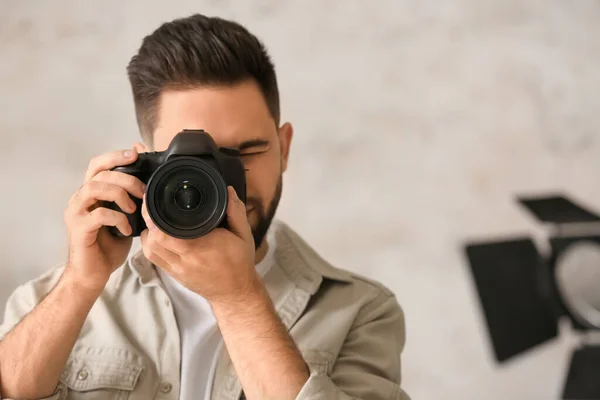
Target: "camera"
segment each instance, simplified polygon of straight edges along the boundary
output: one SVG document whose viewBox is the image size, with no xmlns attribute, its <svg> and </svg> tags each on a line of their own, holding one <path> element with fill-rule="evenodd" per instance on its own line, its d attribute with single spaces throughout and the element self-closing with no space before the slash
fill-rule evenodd
<svg viewBox="0 0 600 400">
<path fill-rule="evenodd" d="M 559 336 L 562 321 L 583 339 L 572 355 L 561 399 L 600 399 L 600 380 L 597 375 L 600 362 L 600 347 L 588 339 L 600 330 L 600 216 L 561 193 L 551 193 L 536 196 L 518 196 L 517 201 L 522 206 L 550 231 L 543 242 L 545 251 L 529 235 L 517 234 L 501 238 L 471 241 L 465 244 L 464 249 L 484 317 L 496 361 L 503 363 Z"/>
<path fill-rule="evenodd" d="M 203 130 L 191 130 L 185 129 L 177 134 L 171 142 L 167 150 L 160 152 L 140 153 L 136 161 L 129 165 L 116 167 L 111 170 L 135 176 L 147 185 L 146 194 L 146 204 L 149 215 L 158 228 L 170 236 L 182 239 L 190 239 L 202 236 L 219 227 L 227 227 L 226 211 L 228 202 L 227 186 L 232 186 L 240 199 L 245 203 L 246 197 L 245 169 L 237 149 L 225 147 L 218 147 L 211 136 Z M 126 214 L 132 229 L 131 237 L 139 236 L 147 226 L 141 214 L 142 199 L 130 195 L 136 206 L 136 211 L 132 214 Z M 115 227 L 108 227 L 112 235 L 121 237 L 125 236 Z M 108 208 L 123 212 L 116 203 L 110 202 Z"/>
</svg>

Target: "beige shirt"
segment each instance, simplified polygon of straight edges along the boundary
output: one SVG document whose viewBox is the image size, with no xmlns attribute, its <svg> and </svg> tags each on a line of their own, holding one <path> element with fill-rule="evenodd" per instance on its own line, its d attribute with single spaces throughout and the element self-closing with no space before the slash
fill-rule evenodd
<svg viewBox="0 0 600 400">
<path fill-rule="evenodd" d="M 393 293 L 378 283 L 332 266 L 325 261 L 285 223 L 275 221 L 276 237 L 275 264 L 262 279 L 280 317 L 295 341 L 311 371 L 310 377 L 298 396 L 298 400 L 400 399 L 407 400 L 408 396 L 400 387 L 400 357 L 405 341 L 404 315 Z M 51 400 L 150 400 L 175 400 L 179 398 L 181 356 L 180 335 L 171 302 L 153 266 L 139 251 L 121 268 L 114 273 L 90 312 L 62 374 L 60 382 Z M 4 322 L 0 327 L 0 340 L 53 288 L 63 271 L 60 266 L 16 289 L 7 302 Z M 206 400 L 238 400 L 242 395 L 242 388 L 225 347 L 222 348 L 212 374 L 212 388 Z"/>
</svg>

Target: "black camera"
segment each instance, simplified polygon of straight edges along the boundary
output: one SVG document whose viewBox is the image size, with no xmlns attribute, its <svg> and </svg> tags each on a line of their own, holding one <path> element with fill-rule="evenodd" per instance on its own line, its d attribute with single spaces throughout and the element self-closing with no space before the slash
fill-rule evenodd
<svg viewBox="0 0 600 400">
<path fill-rule="evenodd" d="M 227 226 L 226 213 L 228 198 L 227 186 L 232 186 L 240 199 L 245 203 L 246 195 L 245 169 L 237 149 L 217 146 L 212 137 L 204 130 L 183 130 L 176 135 L 165 152 L 157 152 L 141 153 L 135 162 L 129 165 L 117 167 L 112 170 L 135 176 L 147 184 L 146 195 L 146 203 L 149 215 L 158 228 L 170 236 L 183 239 L 197 238 L 206 234 L 215 228 Z M 126 214 L 132 229 L 131 237 L 138 236 L 147 227 L 141 213 L 142 199 L 130 196 L 136 205 L 136 211 L 132 214 Z M 116 236 L 124 236 L 116 227 L 110 227 L 110 232 Z M 108 208 L 123 212 L 113 201 Z"/>
</svg>

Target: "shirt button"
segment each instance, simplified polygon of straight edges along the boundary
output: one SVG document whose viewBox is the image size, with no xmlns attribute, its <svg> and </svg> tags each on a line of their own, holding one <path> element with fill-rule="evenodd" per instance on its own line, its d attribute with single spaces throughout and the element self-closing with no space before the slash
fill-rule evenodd
<svg viewBox="0 0 600 400">
<path fill-rule="evenodd" d="M 79 380 L 86 380 L 88 377 L 88 372 L 85 370 L 83 370 L 78 373 L 77 378 Z"/>
<path fill-rule="evenodd" d="M 172 390 L 172 386 L 170 383 L 166 382 L 165 382 L 161 384 L 160 391 L 163 393 L 168 393 Z"/>
<path fill-rule="evenodd" d="M 164 303 L 166 307 L 169 307 L 170 306 L 170 302 L 169 299 L 165 299 Z"/>
</svg>

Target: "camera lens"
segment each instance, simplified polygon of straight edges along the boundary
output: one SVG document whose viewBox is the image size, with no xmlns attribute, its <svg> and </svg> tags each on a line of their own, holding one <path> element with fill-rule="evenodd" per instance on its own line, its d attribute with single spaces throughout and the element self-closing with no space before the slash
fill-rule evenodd
<svg viewBox="0 0 600 400">
<path fill-rule="evenodd" d="M 203 200 L 202 191 L 188 181 L 184 181 L 179 187 L 175 193 L 174 198 L 174 202 L 181 210 L 186 211 L 192 211 L 197 209 L 201 205 Z"/>
<path fill-rule="evenodd" d="M 182 238 L 192 238 L 202 236 L 218 226 L 225 219 L 227 203 L 227 187 L 221 174 L 208 162 L 198 158 L 184 156 L 170 160 L 158 167 L 148 182 L 147 199 L 148 211 L 152 219 L 161 230 L 171 236 Z"/>
<path fill-rule="evenodd" d="M 209 221 L 217 211 L 219 195 L 214 180 L 202 170 L 188 166 L 182 166 L 173 169 L 166 174 L 157 187 L 157 211 L 171 227 L 178 229 L 191 230 Z"/>
</svg>

